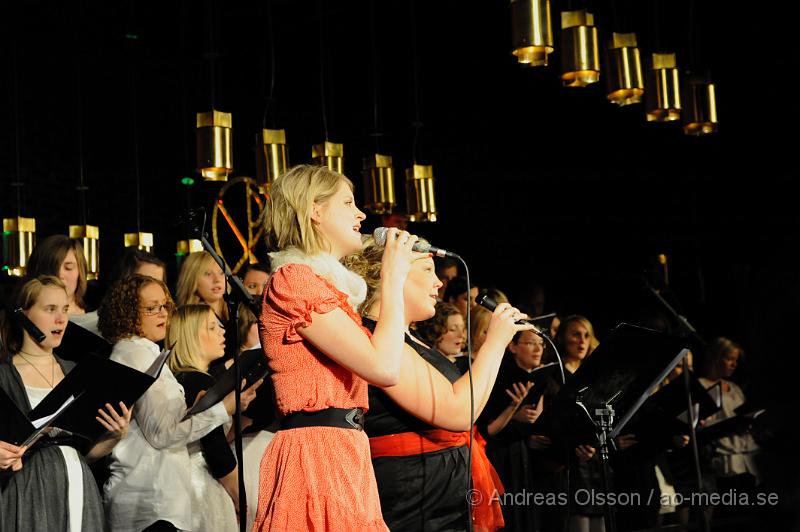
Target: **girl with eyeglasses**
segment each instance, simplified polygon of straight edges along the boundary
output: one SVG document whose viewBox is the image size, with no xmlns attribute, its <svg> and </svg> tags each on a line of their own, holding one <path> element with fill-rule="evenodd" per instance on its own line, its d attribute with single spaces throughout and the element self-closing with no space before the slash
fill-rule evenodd
<svg viewBox="0 0 800 532">
<path fill-rule="evenodd" d="M 516 334 L 509 344 L 487 405 L 477 423 L 481 433 L 485 435 L 487 442 L 486 452 L 497 471 L 508 493 L 533 493 L 542 486 L 534 486 L 534 465 L 529 447 L 532 425 L 543 410 L 543 396 L 538 393 L 545 386 L 541 379 L 537 379 L 538 384 L 533 384 L 534 370 L 540 367 L 544 348 L 544 340 L 531 331 L 523 331 Z M 502 507 L 506 523 L 505 530 L 513 531 L 534 530 L 540 529 L 533 504 L 509 505 Z"/>
<path fill-rule="evenodd" d="M 198 510 L 192 502 L 193 487 L 191 461 L 187 445 L 199 440 L 216 428 L 228 422 L 234 410 L 234 394 L 230 393 L 222 401 L 205 411 L 183 420 L 187 407 L 184 391 L 169 368 L 165 366 L 157 379 L 136 403 L 129 433 L 111 454 L 110 476 L 104 487 L 108 521 L 112 531 L 129 531 L 192 530 L 192 513 Z M 118 281 L 110 287 L 100 306 L 98 326 L 104 337 L 114 344 L 111 359 L 143 372 L 149 368 L 159 355 L 158 343 L 165 338 L 173 303 L 166 285 L 161 281 L 148 276 L 133 275 Z M 242 403 L 246 405 L 256 393 L 253 388 L 242 393 Z"/>
</svg>

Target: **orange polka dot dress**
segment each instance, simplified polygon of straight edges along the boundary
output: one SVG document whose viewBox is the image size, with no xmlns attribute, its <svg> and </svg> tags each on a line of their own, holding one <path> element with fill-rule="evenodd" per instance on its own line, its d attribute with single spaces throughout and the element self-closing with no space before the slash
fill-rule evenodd
<svg viewBox="0 0 800 532">
<path fill-rule="evenodd" d="M 382 518 L 376 482 L 371 462 L 368 438 L 363 431 L 335 427 L 315 426 L 278 431 L 265 452 L 260 465 L 260 487 L 254 531 L 289 530 L 388 530 Z M 332 360 L 298 334 L 296 328 L 311 325 L 312 313 L 321 314 L 340 308 L 361 327 L 361 320 L 347 302 L 347 296 L 304 264 L 288 264 L 275 271 L 264 295 L 263 308 L 259 321 L 261 341 L 270 365 L 278 412 L 283 416 L 298 411 L 319 411 L 330 407 L 343 408 L 368 408 L 368 387 L 366 381 Z"/>
</svg>

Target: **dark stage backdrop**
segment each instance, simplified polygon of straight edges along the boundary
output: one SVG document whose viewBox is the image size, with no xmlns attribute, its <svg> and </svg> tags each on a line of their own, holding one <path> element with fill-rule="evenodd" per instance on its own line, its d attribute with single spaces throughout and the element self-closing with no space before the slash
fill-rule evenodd
<svg viewBox="0 0 800 532">
<path fill-rule="evenodd" d="M 214 2 L 215 106 L 233 114 L 235 175 L 254 175 L 254 135 L 262 124 L 286 128 L 291 163 L 309 162 L 311 145 L 324 139 L 320 94 L 320 41 L 323 34 L 324 87 L 329 140 L 345 144 L 345 171 L 355 182 L 361 199 L 361 158 L 375 148 L 374 97 L 377 93 L 381 152 L 393 155 L 398 174 L 410 164 L 416 113 L 424 124 L 418 143 L 420 162 L 434 165 L 440 221 L 409 228 L 466 258 L 478 283 L 493 284 L 515 296 L 531 281 L 546 287 L 546 310 L 584 313 L 595 323 L 600 337 L 621 320 L 635 321 L 652 302 L 641 288 L 641 276 L 653 278 L 653 259 L 659 253 L 667 253 L 674 300 L 703 336 L 727 335 L 742 342 L 749 351 L 750 387 L 782 404 L 790 401 L 797 368 L 793 335 L 798 298 L 798 273 L 793 258 L 799 222 L 794 194 L 798 104 L 791 74 L 797 70 L 797 44 L 787 3 L 742 6 L 720 1 L 632 1 L 571 3 L 594 11 L 602 42 L 612 26 L 637 33 L 643 58 L 657 49 L 677 51 L 679 65 L 709 69 L 717 85 L 720 131 L 710 138 L 685 138 L 679 124 L 647 124 L 641 104 L 619 109 L 604 101 L 604 82 L 581 90 L 560 87 L 558 48 L 548 68 L 522 69 L 511 55 L 508 2 L 405 2 L 327 1 L 272 1 L 274 63 L 270 53 L 266 2 Z M 210 208 L 220 184 L 202 182 L 194 172 L 194 114 L 211 106 L 208 3 L 184 1 L 66 2 L 31 0 L 6 6 L 2 22 L 0 101 L 0 213 L 16 215 L 15 182 L 19 160 L 23 215 L 37 217 L 39 239 L 80 222 L 78 123 L 82 121 L 88 222 L 101 227 L 102 270 L 108 273 L 121 250 L 122 234 L 136 228 L 135 160 L 141 169 L 141 229 L 155 232 L 156 253 L 174 264 L 175 241 L 182 235 L 174 220 L 190 205 Z M 559 16 L 566 3 L 555 1 L 552 8 L 557 49 Z M 275 100 L 263 118 L 274 65 Z M 194 174 L 198 183 L 188 192 L 179 180 Z M 689 9 L 693 4 L 696 33 L 690 41 Z M 417 106 L 414 87 L 414 49 L 417 68 Z M 371 216 L 365 230 L 381 223 Z M 368 29 L 375 20 L 374 47 Z"/>
</svg>

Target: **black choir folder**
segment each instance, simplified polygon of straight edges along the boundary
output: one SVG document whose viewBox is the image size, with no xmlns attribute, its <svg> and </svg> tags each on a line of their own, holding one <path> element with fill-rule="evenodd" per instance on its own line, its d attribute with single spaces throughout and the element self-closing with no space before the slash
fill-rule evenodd
<svg viewBox="0 0 800 532">
<path fill-rule="evenodd" d="M 520 405 L 537 405 L 541 397 L 547 390 L 547 382 L 549 378 L 561 384 L 560 367 L 558 362 L 550 362 L 552 363 L 543 364 L 535 368 L 529 372 L 527 381 L 534 384 L 523 400 Z"/>
<path fill-rule="evenodd" d="M 83 326 L 73 321 L 74 318 L 69 321 L 67 330 L 67 334 L 64 334 L 61 344 L 54 350 L 58 356 L 64 359 L 80 363 L 84 357 L 90 354 L 105 358 L 109 357 L 112 349 L 112 345 L 102 337 Z"/>
<path fill-rule="evenodd" d="M 655 388 L 682 359 L 688 351 L 680 338 L 645 328 L 622 323 L 613 329 L 609 335 L 581 365 L 575 373 L 559 391 L 534 424 L 533 433 L 549 436 L 557 446 L 571 448 L 582 444 L 597 445 L 597 429 L 594 424 L 596 409 L 601 409 L 610 400 L 615 411 L 615 418 L 609 438 L 618 436 Z"/>
<path fill-rule="evenodd" d="M 158 377 L 169 353 L 165 349 L 146 371 L 142 372 L 109 359 L 88 355 L 26 416 L 22 413 L 5 393 L 0 393 L 0 404 L 3 408 L 4 415 L 0 424 L 0 439 L 20 445 L 32 446 L 52 427 L 64 430 L 92 441 L 97 439 L 107 431 L 96 419 L 98 409 L 104 409 L 106 403 L 110 404 L 119 412 L 120 401 L 130 408 L 146 391 Z"/>
<path fill-rule="evenodd" d="M 217 381 L 186 413 L 183 419 L 204 411 L 213 406 L 234 390 L 236 386 L 235 369 L 232 365 L 221 375 Z M 266 357 L 260 347 L 243 352 L 239 355 L 240 373 L 241 379 L 246 379 L 245 390 L 268 374 L 269 370 Z"/>
<path fill-rule="evenodd" d="M 691 431 L 689 425 L 688 408 L 684 377 L 680 375 L 648 397 L 631 421 L 625 433 L 634 434 L 643 453 L 655 454 L 673 446 L 673 436 L 689 435 Z M 704 419 L 716 413 L 720 408 L 710 393 L 703 386 L 693 373 L 689 371 L 689 380 L 695 421 Z"/>
</svg>

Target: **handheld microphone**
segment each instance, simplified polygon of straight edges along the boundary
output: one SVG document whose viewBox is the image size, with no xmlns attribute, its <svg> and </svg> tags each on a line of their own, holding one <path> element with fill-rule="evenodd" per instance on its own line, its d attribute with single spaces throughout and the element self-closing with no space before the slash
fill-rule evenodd
<svg viewBox="0 0 800 532">
<path fill-rule="evenodd" d="M 497 302 L 487 294 L 489 292 L 484 291 L 480 293 L 476 299 L 476 303 L 490 311 L 494 311 L 497 306 Z M 517 320 L 516 323 L 530 325 L 533 327 L 532 332 L 543 338 L 547 338 L 546 332 L 544 332 L 529 320 Z"/>
<path fill-rule="evenodd" d="M 31 337 L 38 343 L 40 343 L 46 339 L 46 334 L 39 329 L 23 312 L 22 308 L 15 308 L 11 313 L 13 317 L 22 328 L 26 330 Z"/>
<path fill-rule="evenodd" d="M 436 247 L 424 242 L 416 241 L 411 249 L 416 252 L 427 253 L 432 253 L 439 257 L 445 257 L 460 258 L 457 254 L 448 251 L 441 248 Z M 384 227 L 377 227 L 373 233 L 373 237 L 376 243 L 381 246 L 385 246 L 387 237 L 388 228 Z"/>
</svg>

